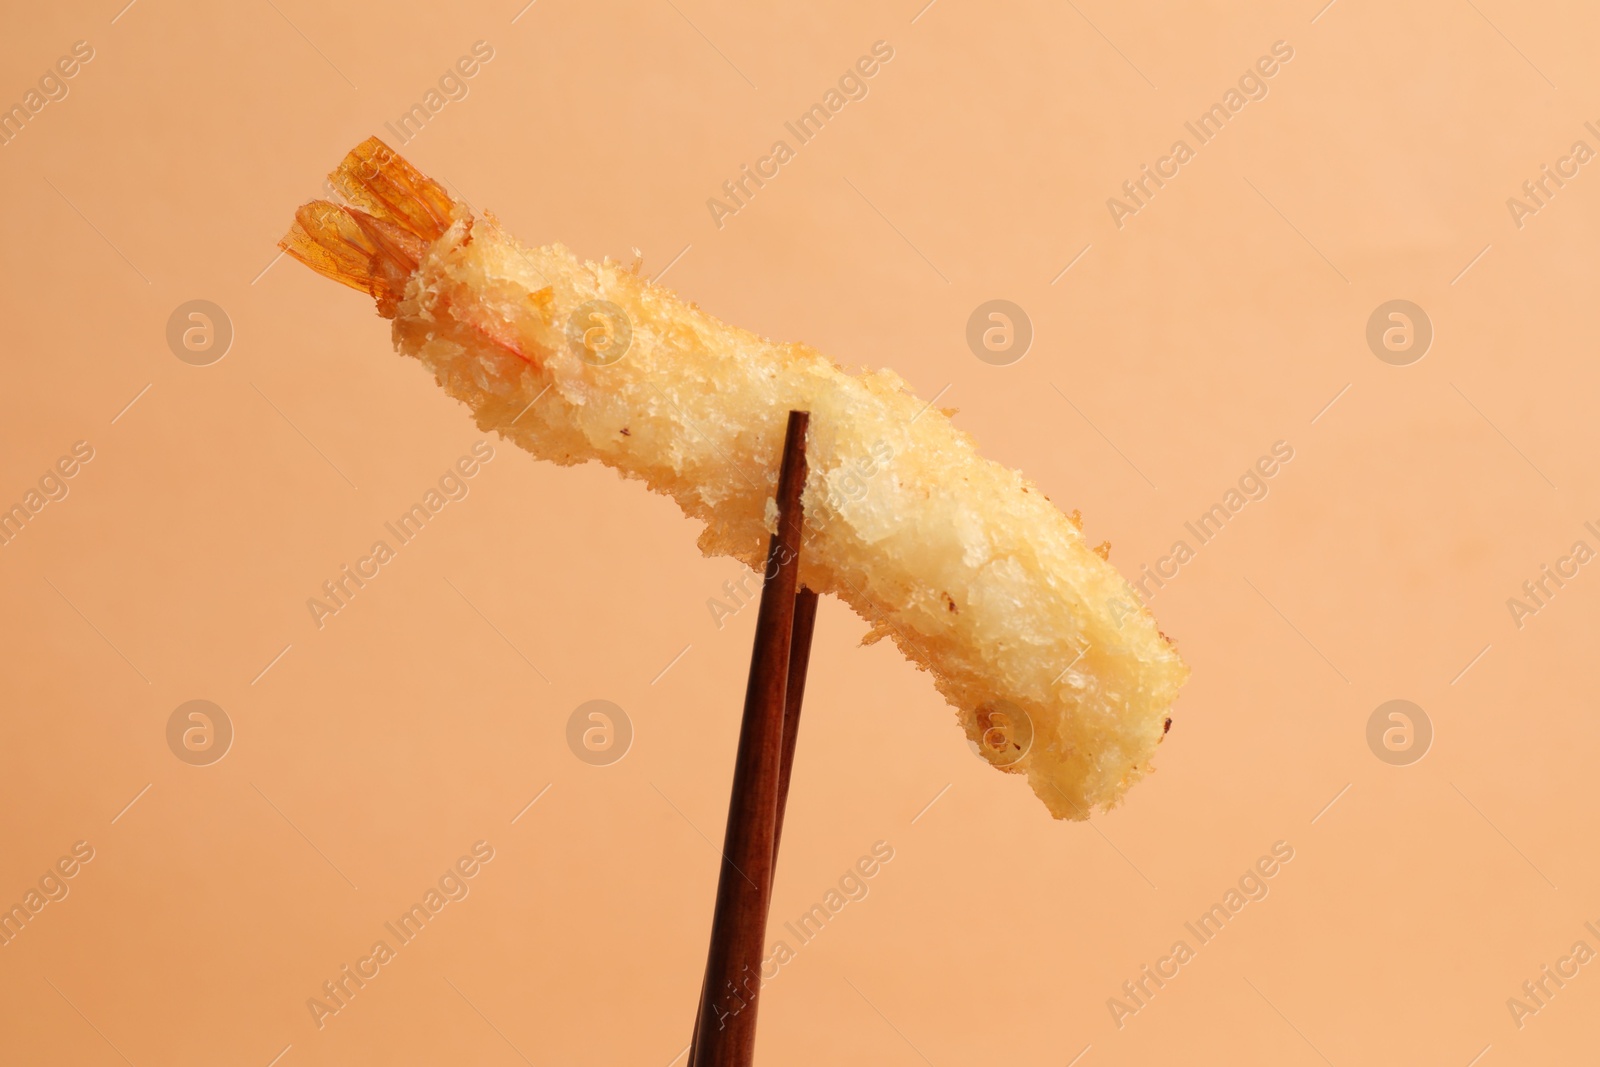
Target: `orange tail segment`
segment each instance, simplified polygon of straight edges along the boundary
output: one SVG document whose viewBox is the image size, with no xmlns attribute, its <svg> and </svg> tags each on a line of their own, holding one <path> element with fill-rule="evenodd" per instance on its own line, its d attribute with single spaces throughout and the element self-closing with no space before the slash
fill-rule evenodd
<svg viewBox="0 0 1600 1067">
<path fill-rule="evenodd" d="M 461 210 L 440 184 L 422 174 L 375 136 L 353 149 L 330 176 L 333 188 L 349 203 L 345 206 L 321 199 L 303 205 L 296 211 L 294 224 L 279 244 L 280 248 L 318 273 L 369 294 L 376 300 L 380 314 L 391 319 L 426 246 L 439 238 Z"/>
</svg>

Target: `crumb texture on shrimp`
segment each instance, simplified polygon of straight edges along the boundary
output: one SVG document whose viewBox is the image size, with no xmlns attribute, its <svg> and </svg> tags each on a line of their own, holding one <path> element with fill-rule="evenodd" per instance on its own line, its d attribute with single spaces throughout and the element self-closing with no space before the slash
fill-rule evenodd
<svg viewBox="0 0 1600 1067">
<path fill-rule="evenodd" d="M 1053 816 L 1078 820 L 1116 803 L 1148 770 L 1187 668 L 1128 585 L 1067 516 L 1020 474 L 979 456 L 971 437 L 921 401 L 890 370 L 851 374 L 807 345 L 772 341 L 721 321 L 620 264 L 583 262 L 562 246 L 524 247 L 487 215 L 475 216 L 374 139 L 346 157 L 333 182 L 351 204 L 302 207 L 284 247 L 316 270 L 374 296 L 401 353 L 421 361 L 446 391 L 469 407 L 478 425 L 558 465 L 598 461 L 669 496 L 702 525 L 701 549 L 763 567 L 787 411 L 810 411 L 802 583 L 845 601 L 869 623 L 869 641 L 887 637 L 931 676 L 975 750 L 1004 772 L 1022 774 Z"/>
</svg>

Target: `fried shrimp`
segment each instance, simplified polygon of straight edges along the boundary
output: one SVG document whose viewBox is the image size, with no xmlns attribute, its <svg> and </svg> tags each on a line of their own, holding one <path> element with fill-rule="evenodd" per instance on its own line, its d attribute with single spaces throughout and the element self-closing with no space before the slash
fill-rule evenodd
<svg viewBox="0 0 1600 1067">
<path fill-rule="evenodd" d="M 817 592 L 837 596 L 869 622 L 868 642 L 886 637 L 932 677 L 977 753 L 1005 772 L 1022 775 L 1056 818 L 1083 819 L 1114 804 L 1147 772 L 1187 668 L 1118 572 L 1085 540 L 1076 513 L 1067 517 L 1023 476 L 978 455 L 973 440 L 887 370 L 849 373 L 805 344 L 774 342 L 723 322 L 622 264 L 583 262 L 562 246 L 524 247 L 489 215 L 475 213 L 374 138 L 354 149 L 330 177 L 344 204 L 318 201 L 301 206 L 281 247 L 312 269 L 373 296 L 400 352 L 420 361 L 449 395 L 468 405 L 478 425 L 557 465 L 600 462 L 675 499 L 686 515 L 703 523 L 700 549 L 764 568 L 786 417 L 791 408 L 810 412 L 800 581 Z"/>
</svg>

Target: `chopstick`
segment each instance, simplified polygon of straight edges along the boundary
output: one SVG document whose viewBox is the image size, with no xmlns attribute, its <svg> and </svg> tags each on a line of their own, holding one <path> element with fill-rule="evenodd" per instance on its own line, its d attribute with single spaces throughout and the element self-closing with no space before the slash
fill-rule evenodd
<svg viewBox="0 0 1600 1067">
<path fill-rule="evenodd" d="M 808 666 L 818 600 L 818 594 L 803 586 L 796 595 L 794 626 L 790 648 L 789 671 L 785 703 L 784 728 L 773 839 L 773 861 L 774 874 L 780 844 L 798 730 L 798 725 Z M 691 1043 L 690 1065 L 695 1064 L 694 1051 L 697 1045 L 701 1014 L 697 1011 L 694 1037 Z"/>
<path fill-rule="evenodd" d="M 688 1067 L 748 1067 L 752 1063 L 762 957 L 782 813 L 788 789 L 816 607 L 816 594 L 797 588 L 803 522 L 801 496 L 806 478 L 805 438 L 809 413 L 791 410 L 787 424 L 777 494 L 777 529 L 770 541 L 736 761 L 707 965 L 696 1017 Z"/>
<path fill-rule="evenodd" d="M 796 596 L 785 706 L 783 743 L 778 788 L 773 850 L 773 866 L 775 870 L 791 776 L 818 601 L 818 594 L 802 586 Z"/>
</svg>

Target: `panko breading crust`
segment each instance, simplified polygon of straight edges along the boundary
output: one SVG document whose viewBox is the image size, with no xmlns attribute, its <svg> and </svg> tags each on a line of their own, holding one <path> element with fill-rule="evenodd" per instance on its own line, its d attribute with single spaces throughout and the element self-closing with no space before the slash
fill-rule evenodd
<svg viewBox="0 0 1600 1067">
<path fill-rule="evenodd" d="M 374 138 L 352 151 L 331 178 L 346 205 L 320 201 L 302 206 L 282 247 L 315 270 L 373 295 L 401 353 L 419 359 L 448 393 L 470 407 L 477 425 L 559 465 L 599 461 L 672 497 L 687 515 L 702 522 L 701 550 L 763 568 L 787 411 L 810 411 L 802 583 L 849 603 L 871 626 L 868 641 L 886 637 L 932 676 L 977 752 L 1008 773 L 1023 774 L 1054 817 L 1080 819 L 1112 805 L 1147 772 L 1187 668 L 1118 572 L 1086 543 L 1076 516 L 1066 516 L 1021 475 L 984 458 L 942 410 L 929 410 L 892 371 L 849 373 L 806 344 L 774 342 L 723 322 L 621 264 L 583 262 L 562 246 L 523 247 L 488 215 L 475 215 Z"/>
</svg>

